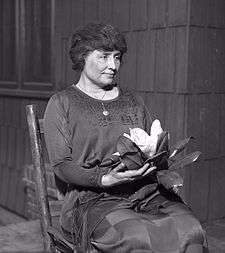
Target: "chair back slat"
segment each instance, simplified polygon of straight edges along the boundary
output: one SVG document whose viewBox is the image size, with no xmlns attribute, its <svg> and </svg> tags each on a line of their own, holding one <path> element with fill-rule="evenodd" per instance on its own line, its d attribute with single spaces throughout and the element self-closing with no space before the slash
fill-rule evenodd
<svg viewBox="0 0 225 253">
<path fill-rule="evenodd" d="M 46 176 L 46 170 L 44 160 L 45 143 L 42 134 L 44 133 L 43 124 L 43 119 L 38 119 L 37 114 L 37 105 L 27 105 L 26 108 L 27 121 L 29 130 L 30 141 L 32 154 L 33 167 L 35 171 L 35 187 L 36 195 L 38 199 L 39 208 L 39 212 L 41 220 L 41 224 L 44 246 L 44 252 L 70 252 L 77 253 L 73 245 L 66 241 L 60 231 L 61 231 L 59 220 L 60 212 L 62 207 L 63 201 L 63 196 L 57 192 L 57 196 L 58 200 L 54 201 L 48 199 L 47 183 Z"/>
<path fill-rule="evenodd" d="M 49 238 L 47 232 L 48 227 L 51 226 L 51 219 L 48 200 L 47 197 L 47 190 L 46 175 L 41 143 L 41 128 L 43 133 L 43 121 L 39 121 L 37 118 L 37 105 L 27 105 L 26 108 L 27 121 L 29 130 L 31 149 L 33 165 L 35 170 L 35 175 L 36 191 L 38 198 L 38 202 L 40 210 L 42 229 L 44 240 L 44 246 L 45 250 L 49 250 L 49 244 L 50 246 Z M 42 122 L 40 125 L 39 122 Z"/>
</svg>

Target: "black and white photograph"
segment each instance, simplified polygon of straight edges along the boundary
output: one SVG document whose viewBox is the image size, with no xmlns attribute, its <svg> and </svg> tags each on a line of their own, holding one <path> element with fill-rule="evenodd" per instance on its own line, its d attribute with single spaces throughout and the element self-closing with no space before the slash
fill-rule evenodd
<svg viewBox="0 0 225 253">
<path fill-rule="evenodd" d="M 0 0 L 0 253 L 200 253 L 225 253 L 225 0 Z"/>
</svg>

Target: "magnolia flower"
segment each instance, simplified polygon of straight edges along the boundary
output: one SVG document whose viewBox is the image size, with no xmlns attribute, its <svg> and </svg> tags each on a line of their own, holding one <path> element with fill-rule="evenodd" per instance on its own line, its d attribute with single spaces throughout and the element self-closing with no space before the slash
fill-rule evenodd
<svg viewBox="0 0 225 253">
<path fill-rule="evenodd" d="M 183 185 L 183 179 L 177 171 L 187 165 L 197 160 L 201 153 L 202 152 L 197 151 L 190 154 L 186 154 L 182 157 L 177 155 L 183 151 L 186 147 L 189 142 L 193 137 L 186 138 L 183 140 L 177 142 L 174 147 L 170 148 L 169 141 L 169 134 L 167 131 L 163 131 L 159 120 L 157 119 L 153 121 L 150 132 L 150 135 L 140 128 L 136 128 L 130 129 L 130 134 L 125 133 L 119 136 L 116 148 L 117 152 L 113 154 L 111 158 L 110 158 L 113 163 L 123 162 L 125 166 L 123 169 L 132 170 L 136 170 L 142 167 L 146 163 L 156 167 L 156 173 L 150 176 L 156 179 L 158 184 L 161 185 L 168 190 L 174 192 L 179 195 L 179 190 Z M 151 186 L 149 191 L 151 192 Z"/>
<path fill-rule="evenodd" d="M 130 134 L 125 133 L 119 136 L 116 148 L 117 152 L 111 155 L 110 162 L 114 163 L 123 162 L 125 166 L 123 169 L 132 170 L 136 170 L 142 167 L 146 163 L 156 167 L 156 172 L 152 177 L 156 179 L 159 185 L 163 185 L 167 190 L 172 191 L 179 195 L 179 190 L 183 184 L 183 179 L 178 172 L 182 168 L 187 165 L 197 160 L 201 153 L 202 152 L 197 151 L 190 154 L 186 154 L 183 156 L 176 156 L 184 150 L 189 142 L 194 137 L 185 138 L 184 140 L 178 141 L 171 149 L 169 143 L 169 134 L 167 131 L 163 131 L 159 120 L 157 119 L 153 121 L 150 132 L 150 135 L 140 128 L 136 128 L 130 129 Z M 104 166 L 109 166 L 106 160 L 106 165 Z"/>
<path fill-rule="evenodd" d="M 142 129 L 140 128 L 136 128 L 130 129 L 130 135 L 129 135 L 125 133 L 123 135 L 129 139 L 137 145 L 140 149 L 147 157 L 151 157 L 152 156 L 156 153 L 156 149 L 159 135 L 163 132 L 163 129 L 161 127 L 160 121 L 157 119 L 153 121 L 151 128 L 150 135 Z"/>
</svg>

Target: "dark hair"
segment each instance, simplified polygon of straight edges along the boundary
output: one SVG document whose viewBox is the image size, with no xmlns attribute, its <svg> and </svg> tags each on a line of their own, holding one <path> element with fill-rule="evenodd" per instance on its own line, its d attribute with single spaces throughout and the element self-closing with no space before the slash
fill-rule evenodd
<svg viewBox="0 0 225 253">
<path fill-rule="evenodd" d="M 76 30 L 72 37 L 71 44 L 70 52 L 70 57 L 72 61 L 72 68 L 75 70 L 82 71 L 85 63 L 85 58 L 89 52 L 96 50 L 112 51 L 116 50 L 120 51 L 121 55 L 121 61 L 123 54 L 127 52 L 127 46 L 125 38 L 123 34 L 116 28 L 111 25 L 107 24 L 99 23 L 90 23 L 85 26 Z"/>
</svg>

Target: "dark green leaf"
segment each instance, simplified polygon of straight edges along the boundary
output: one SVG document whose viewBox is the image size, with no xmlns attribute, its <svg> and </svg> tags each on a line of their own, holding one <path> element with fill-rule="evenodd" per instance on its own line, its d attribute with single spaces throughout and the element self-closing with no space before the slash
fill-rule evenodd
<svg viewBox="0 0 225 253">
<path fill-rule="evenodd" d="M 144 155 L 137 145 L 129 139 L 122 135 L 121 135 L 118 140 L 117 145 L 117 151 L 119 152 L 122 162 L 126 165 L 127 169 L 131 170 L 135 170 L 140 168 L 143 164 L 145 160 Z"/>
<path fill-rule="evenodd" d="M 185 166 L 194 162 L 198 159 L 201 154 L 201 152 L 199 151 L 195 151 L 197 152 L 194 152 L 190 154 L 186 155 L 180 159 L 178 160 L 177 160 L 171 164 L 170 163 L 169 170 L 174 170 L 182 168 Z"/>
<path fill-rule="evenodd" d="M 146 160 L 145 159 L 145 163 L 152 163 L 159 162 L 162 158 L 163 157 L 168 154 L 167 153 L 166 151 L 162 151 L 164 152 L 160 152 L 152 156 Z"/>
<path fill-rule="evenodd" d="M 157 144 L 156 151 L 158 153 L 165 151 L 168 152 L 169 150 L 169 143 L 168 132 L 164 132 L 166 131 L 162 132 L 159 136 Z"/>
<path fill-rule="evenodd" d="M 167 189 L 173 189 L 175 187 L 179 187 L 183 185 L 183 179 L 177 172 L 173 171 L 165 170 L 160 170 L 162 171 L 158 171 L 157 174 L 158 183 L 162 185 Z"/>
<path fill-rule="evenodd" d="M 171 158 L 173 157 L 185 149 L 190 140 L 194 138 L 192 137 L 193 136 L 189 137 L 177 142 L 173 147 L 171 150 L 172 150 L 170 157 Z"/>
</svg>

